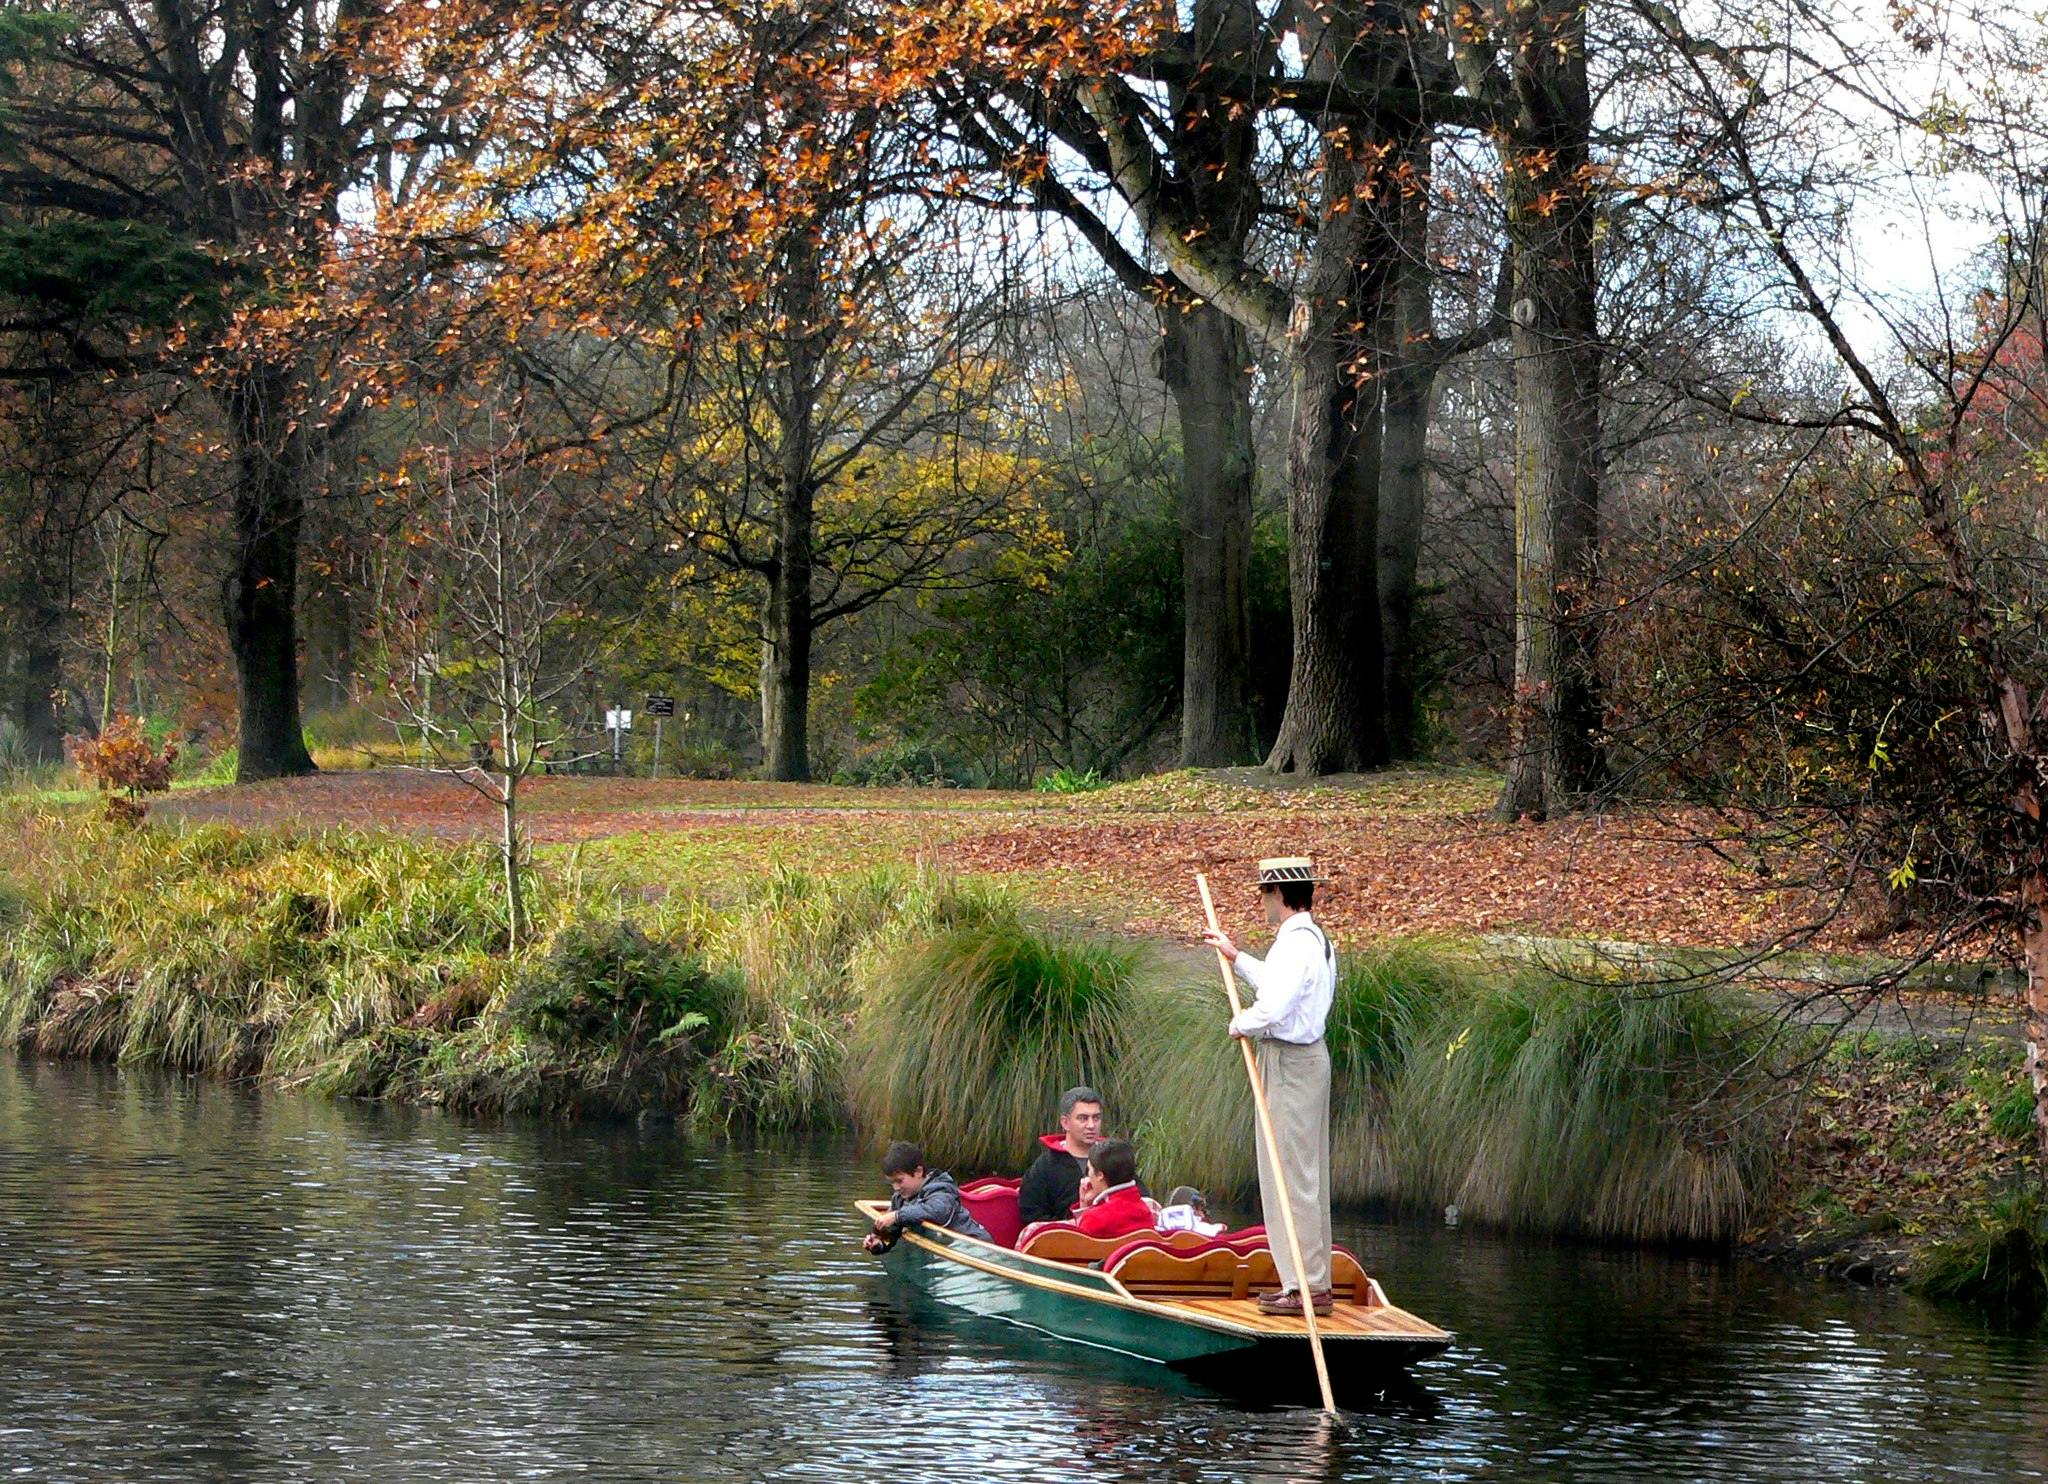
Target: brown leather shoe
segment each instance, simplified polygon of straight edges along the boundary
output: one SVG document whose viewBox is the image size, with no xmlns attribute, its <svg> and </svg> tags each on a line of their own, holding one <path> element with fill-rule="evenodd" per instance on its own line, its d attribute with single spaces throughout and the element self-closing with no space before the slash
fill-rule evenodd
<svg viewBox="0 0 2048 1484">
<path fill-rule="evenodd" d="M 1298 1317 L 1304 1312 L 1298 1291 L 1290 1290 L 1262 1295 L 1256 1300 L 1259 1312 L 1280 1317 Z M 1314 1312 L 1319 1316 L 1330 1315 L 1334 1306 L 1332 1291 L 1324 1290 L 1311 1295 Z"/>
</svg>

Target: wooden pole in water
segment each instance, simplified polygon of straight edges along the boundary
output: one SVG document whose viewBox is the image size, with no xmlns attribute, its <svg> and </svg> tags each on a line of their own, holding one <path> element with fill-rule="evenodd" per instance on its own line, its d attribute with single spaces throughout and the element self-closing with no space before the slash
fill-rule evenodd
<svg viewBox="0 0 2048 1484">
<path fill-rule="evenodd" d="M 1337 1413 L 1312 1297 L 1306 1290 L 1306 1270 L 1272 1119 L 1250 1038 L 1238 1038 L 1254 1099 L 1259 1131 L 1266 1148 L 1281 1209 L 1286 1242 L 1301 1287 L 1298 1292 L 1319 1384 L 1323 1411 L 1334 1417 Z M 1243 1010 L 1232 965 L 1218 949 L 1217 960 L 1234 1020 Z M 1210 931 L 1221 932 L 1205 873 L 1197 872 L 1195 880 Z"/>
</svg>

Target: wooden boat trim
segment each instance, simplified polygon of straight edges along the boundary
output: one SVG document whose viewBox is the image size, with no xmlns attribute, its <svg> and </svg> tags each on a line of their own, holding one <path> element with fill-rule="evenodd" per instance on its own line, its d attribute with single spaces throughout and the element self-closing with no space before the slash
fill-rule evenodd
<svg viewBox="0 0 2048 1484">
<path fill-rule="evenodd" d="M 976 1256 L 964 1247 L 984 1247 L 1041 1267 L 1064 1269 L 1070 1265 L 1005 1248 L 962 1233 L 949 1233 L 946 1243 L 935 1242 L 915 1231 L 904 1230 L 898 1238 L 927 1253 L 1021 1285 L 1141 1313 L 1236 1338 L 1258 1340 L 1305 1335 L 1305 1327 L 1282 1316 L 1262 1316 L 1254 1323 L 1189 1307 L 1208 1300 L 1190 1300 L 1183 1304 L 1164 1304 L 1131 1294 L 1116 1278 L 1087 1269 L 1102 1282 L 1099 1288 L 1044 1277 Z M 1362 1333 L 1346 1325 L 1332 1326 L 1328 1337 L 1348 1344 L 1450 1339 L 1450 1334 L 1395 1306 L 1386 1304 L 1375 1279 L 1372 1284 L 1382 1303 L 1374 1306 L 1345 1305 L 1361 1315 L 1398 1316 L 1419 1326 L 1418 1331 L 1372 1329 Z M 854 1206 L 871 1221 L 888 1208 L 885 1202 L 860 1199 Z"/>
</svg>

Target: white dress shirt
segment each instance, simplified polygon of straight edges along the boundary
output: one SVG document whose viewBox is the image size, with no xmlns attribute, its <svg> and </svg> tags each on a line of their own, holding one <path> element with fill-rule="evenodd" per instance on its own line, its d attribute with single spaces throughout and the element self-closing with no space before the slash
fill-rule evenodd
<svg viewBox="0 0 2048 1484">
<path fill-rule="evenodd" d="M 1336 974 L 1333 954 L 1328 939 L 1306 910 L 1292 914 L 1281 924 L 1271 949 L 1263 960 L 1240 951 L 1235 961 L 1236 972 L 1256 990 L 1256 1000 L 1231 1021 L 1231 1031 L 1251 1038 L 1264 1037 L 1297 1044 L 1310 1044 L 1322 1038 L 1334 994 Z"/>
</svg>

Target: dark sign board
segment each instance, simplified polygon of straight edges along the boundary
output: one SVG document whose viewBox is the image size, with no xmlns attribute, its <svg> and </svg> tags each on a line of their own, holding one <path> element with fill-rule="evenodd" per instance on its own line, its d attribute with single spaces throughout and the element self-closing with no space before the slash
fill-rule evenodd
<svg viewBox="0 0 2048 1484">
<path fill-rule="evenodd" d="M 661 718 L 675 716 L 675 699 L 670 696 L 649 694 L 646 699 L 645 711 L 651 716 Z"/>
</svg>

